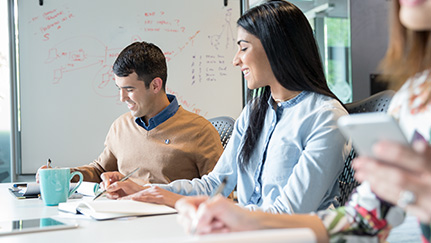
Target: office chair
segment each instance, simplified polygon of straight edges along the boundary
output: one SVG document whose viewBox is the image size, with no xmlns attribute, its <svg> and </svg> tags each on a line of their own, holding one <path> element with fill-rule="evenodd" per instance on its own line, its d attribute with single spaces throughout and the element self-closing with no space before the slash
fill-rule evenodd
<svg viewBox="0 0 431 243">
<path fill-rule="evenodd" d="M 232 134 L 235 121 L 233 118 L 226 116 L 219 116 L 221 117 L 217 117 L 209 119 L 211 123 L 216 129 L 218 131 L 223 148 L 225 148 Z"/>
<path fill-rule="evenodd" d="M 391 90 L 386 90 L 375 94 L 369 97 L 362 100 L 346 104 L 345 106 L 349 114 L 357 113 L 370 112 L 386 112 L 390 102 L 395 92 Z M 352 161 L 356 157 L 356 153 L 353 147 L 352 148 L 347 158 L 346 158 L 343 170 L 339 177 L 340 196 L 338 199 L 340 205 L 344 205 L 348 201 L 349 197 L 352 192 L 359 184 L 354 178 L 354 171 L 351 165 Z"/>
</svg>

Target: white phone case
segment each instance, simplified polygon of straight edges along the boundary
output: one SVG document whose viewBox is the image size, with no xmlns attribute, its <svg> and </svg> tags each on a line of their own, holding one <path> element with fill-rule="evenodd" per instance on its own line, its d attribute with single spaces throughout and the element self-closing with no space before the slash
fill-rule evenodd
<svg viewBox="0 0 431 243">
<path fill-rule="evenodd" d="M 408 145 L 408 142 L 398 124 L 392 117 L 384 113 L 378 112 L 374 112 L 370 113 L 361 113 L 344 116 L 338 119 L 338 125 L 341 131 L 346 138 L 352 138 L 353 146 L 359 155 L 363 155 L 373 157 L 372 147 L 375 143 L 382 140 L 386 140 L 400 143 L 404 145 Z"/>
</svg>

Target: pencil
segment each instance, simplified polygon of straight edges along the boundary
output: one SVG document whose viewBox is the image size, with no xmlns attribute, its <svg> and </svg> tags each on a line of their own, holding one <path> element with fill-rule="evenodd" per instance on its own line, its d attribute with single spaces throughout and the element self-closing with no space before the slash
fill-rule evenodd
<svg viewBox="0 0 431 243">
<path fill-rule="evenodd" d="M 140 168 L 138 167 L 120 180 L 118 181 L 121 182 L 122 182 L 126 180 Z M 106 193 L 107 190 L 106 189 L 104 190 L 98 194 L 93 198 L 93 201 L 100 197 L 101 196 L 105 193 Z"/>
</svg>

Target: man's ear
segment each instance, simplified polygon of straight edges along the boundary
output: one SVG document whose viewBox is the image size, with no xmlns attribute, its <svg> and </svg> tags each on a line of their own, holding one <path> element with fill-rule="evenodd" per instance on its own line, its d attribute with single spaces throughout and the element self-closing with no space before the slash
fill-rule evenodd
<svg viewBox="0 0 431 243">
<path fill-rule="evenodd" d="M 150 84 L 150 88 L 154 93 L 158 93 L 161 89 L 162 91 L 163 82 L 161 78 L 157 77 L 153 79 Z"/>
</svg>

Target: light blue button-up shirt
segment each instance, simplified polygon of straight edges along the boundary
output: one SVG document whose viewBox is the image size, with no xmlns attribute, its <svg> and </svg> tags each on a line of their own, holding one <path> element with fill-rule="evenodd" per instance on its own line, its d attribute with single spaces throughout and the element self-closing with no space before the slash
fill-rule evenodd
<svg viewBox="0 0 431 243">
<path fill-rule="evenodd" d="M 348 114 L 339 102 L 329 97 L 315 93 L 304 91 L 291 100 L 281 103 L 274 110 L 272 98 L 268 101 L 270 106 L 266 113 L 265 121 L 258 141 L 247 165 L 242 164 L 238 158 L 248 124 L 249 112 L 248 105 L 243 111 L 235 124 L 234 130 L 229 142 L 213 171 L 200 179 L 186 180 L 178 180 L 166 185 L 156 185 L 170 191 L 184 195 L 211 195 L 219 185 L 225 176 L 227 178 L 227 184 L 222 194 L 227 197 L 236 185 L 239 204 L 253 210 L 257 209 L 265 211 L 283 213 L 306 213 L 327 208 L 332 204 L 337 205 L 335 197 L 339 195 L 338 178 L 344 164 L 344 159 L 350 150 L 350 145 L 344 138 L 337 127 L 336 122 L 339 117 Z"/>
</svg>

